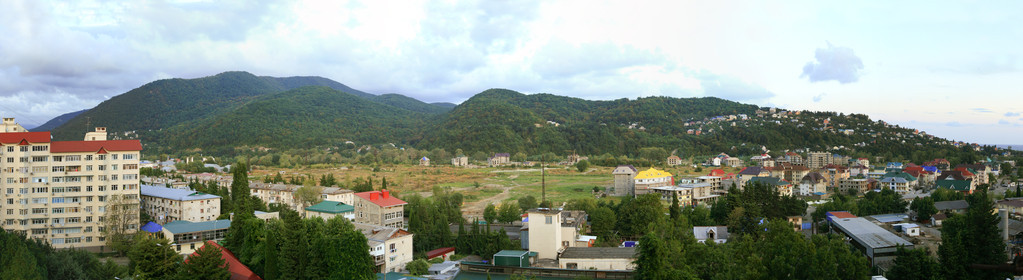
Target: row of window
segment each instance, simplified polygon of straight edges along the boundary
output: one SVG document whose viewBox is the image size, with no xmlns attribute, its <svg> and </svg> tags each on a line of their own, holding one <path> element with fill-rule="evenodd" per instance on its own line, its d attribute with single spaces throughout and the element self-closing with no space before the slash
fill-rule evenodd
<svg viewBox="0 0 1023 280">
<path fill-rule="evenodd" d="M 19 146 L 19 151 L 23 152 L 27 152 L 31 149 L 32 152 L 48 151 L 50 146 L 46 145 L 36 145 L 34 146 L 23 146 Z M 15 146 L 8 146 L 7 148 L 7 152 L 15 152 Z"/>
<path fill-rule="evenodd" d="M 11 184 L 40 183 L 47 183 L 52 182 L 52 183 L 75 182 L 92 182 L 94 179 L 100 181 L 134 180 L 138 180 L 139 178 L 138 174 L 125 174 L 121 175 L 117 174 L 110 174 L 112 175 L 66 176 L 44 177 L 23 177 L 15 178 L 13 177 L 7 178 L 6 183 Z"/>
<path fill-rule="evenodd" d="M 45 193 L 49 192 L 56 193 L 62 193 L 69 192 L 67 193 L 82 192 L 82 186 L 68 186 L 64 187 L 51 187 L 19 188 L 18 192 L 21 194 L 28 194 L 31 189 L 31 193 Z M 110 190 L 115 191 L 122 189 L 125 190 L 134 190 L 138 188 L 138 184 L 124 184 L 122 188 L 117 185 L 110 185 Z M 15 194 L 15 188 L 6 188 L 6 194 Z M 87 192 L 91 192 L 94 190 L 93 186 L 86 186 L 84 190 Z M 97 188 L 98 191 L 106 191 L 107 187 L 102 185 Z"/>
</svg>

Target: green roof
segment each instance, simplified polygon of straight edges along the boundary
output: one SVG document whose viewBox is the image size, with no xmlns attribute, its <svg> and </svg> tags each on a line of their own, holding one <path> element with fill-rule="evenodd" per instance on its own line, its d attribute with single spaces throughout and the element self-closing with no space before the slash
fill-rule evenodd
<svg viewBox="0 0 1023 280">
<path fill-rule="evenodd" d="M 349 212 L 354 212 L 354 206 L 344 204 L 340 202 L 325 200 L 317 204 L 308 207 L 304 210 L 325 213 L 330 213 L 335 214 Z"/>
<path fill-rule="evenodd" d="M 959 191 L 970 191 L 971 181 L 967 180 L 937 180 L 937 187 L 942 188 L 949 189 Z"/>
<path fill-rule="evenodd" d="M 905 179 L 910 182 L 915 181 L 918 179 L 912 175 L 902 171 L 892 171 L 894 172 L 889 172 L 883 175 L 882 178 L 895 177 L 900 177 Z"/>
<path fill-rule="evenodd" d="M 792 185 L 791 184 L 791 183 L 780 178 L 774 177 L 754 177 L 749 180 L 752 182 L 757 182 L 769 185 L 778 186 Z"/>
</svg>

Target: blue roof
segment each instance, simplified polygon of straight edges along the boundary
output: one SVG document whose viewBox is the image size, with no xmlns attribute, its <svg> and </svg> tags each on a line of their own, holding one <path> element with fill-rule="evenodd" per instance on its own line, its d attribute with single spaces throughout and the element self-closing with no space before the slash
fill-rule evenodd
<svg viewBox="0 0 1023 280">
<path fill-rule="evenodd" d="M 901 221 L 909 218 L 907 214 L 882 214 L 878 215 L 873 215 L 869 217 L 873 218 L 878 221 L 884 223 L 888 223 L 899 222 Z"/>
<path fill-rule="evenodd" d="M 925 171 L 932 172 L 938 172 L 938 168 L 934 166 L 923 166 L 923 170 Z"/>
<path fill-rule="evenodd" d="M 144 231 L 152 233 L 156 233 L 162 231 L 163 227 L 158 224 L 154 222 L 149 222 L 140 228 Z"/>
<path fill-rule="evenodd" d="M 200 222 L 191 222 L 183 220 L 179 220 L 168 223 L 162 226 L 173 234 L 207 231 L 225 229 L 230 228 L 231 220 L 223 219 L 225 220 L 220 220 Z"/>
<path fill-rule="evenodd" d="M 144 185 L 141 185 L 140 194 L 144 196 L 149 196 L 181 201 L 185 201 L 209 199 L 219 199 L 220 196 L 198 192 L 192 190 L 182 189 L 175 189 L 142 184 Z"/>
</svg>

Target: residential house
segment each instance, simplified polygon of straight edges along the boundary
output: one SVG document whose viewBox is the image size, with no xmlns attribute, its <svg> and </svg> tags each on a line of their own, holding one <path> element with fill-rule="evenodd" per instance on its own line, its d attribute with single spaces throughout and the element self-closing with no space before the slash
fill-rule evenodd
<svg viewBox="0 0 1023 280">
<path fill-rule="evenodd" d="M 303 186 L 298 185 L 280 184 L 271 184 L 258 182 L 254 182 L 249 185 L 251 195 L 258 197 L 264 202 L 268 204 L 276 203 L 286 205 L 302 214 L 306 206 L 301 203 L 296 197 L 297 190 Z M 349 205 L 354 205 L 354 191 L 335 187 L 326 187 L 321 190 L 321 200 L 337 201 Z"/>
<path fill-rule="evenodd" d="M 809 152 L 806 161 L 806 167 L 813 169 L 819 169 L 827 165 L 832 163 L 833 158 L 832 158 L 830 153 L 826 152 Z"/>
<path fill-rule="evenodd" d="M 422 166 L 430 166 L 430 160 L 429 158 L 424 156 L 419 161 L 419 165 Z"/>
<path fill-rule="evenodd" d="M 671 166 L 675 166 L 682 165 L 682 159 L 675 155 L 670 155 L 666 160 L 667 165 Z"/>
<path fill-rule="evenodd" d="M 820 170 L 822 175 L 826 176 L 829 183 L 829 189 L 833 189 L 837 187 L 839 182 L 843 179 L 851 177 L 851 173 L 847 167 L 839 165 L 833 164 L 829 164 Z"/>
<path fill-rule="evenodd" d="M 853 165 L 848 168 L 849 172 L 849 177 L 855 177 L 860 176 L 867 177 L 870 172 L 871 171 L 868 165 Z"/>
<path fill-rule="evenodd" d="M 870 164 L 869 159 L 865 158 L 857 158 L 856 163 L 857 165 L 864 166 L 870 166 Z"/>
<path fill-rule="evenodd" d="M 740 189 L 744 188 L 747 183 L 754 177 L 767 177 L 771 174 L 769 170 L 765 168 L 758 166 L 751 166 L 743 169 L 736 175 L 736 181 L 735 181 Z"/>
<path fill-rule="evenodd" d="M 801 216 L 789 216 L 785 219 L 793 226 L 793 230 L 798 232 L 802 230 L 803 228 L 803 217 Z"/>
<path fill-rule="evenodd" d="M 650 169 L 638 173 L 634 178 L 635 183 L 634 184 L 635 188 L 633 192 L 636 196 L 643 195 L 649 193 L 650 188 L 674 185 L 673 177 L 671 173 L 651 167 Z"/>
<path fill-rule="evenodd" d="M 613 194 L 616 196 L 632 196 L 636 194 L 634 192 L 635 188 L 635 181 L 634 179 L 638 171 L 633 165 L 621 165 L 612 171 L 614 177 Z"/>
<path fill-rule="evenodd" d="M 810 172 L 809 168 L 800 165 L 796 165 L 789 163 L 785 163 L 774 167 L 770 167 L 766 168 L 770 171 L 770 176 L 780 178 L 786 181 L 791 182 L 798 182 Z"/>
<path fill-rule="evenodd" d="M 708 240 L 719 244 L 727 242 L 729 235 L 728 231 L 726 226 L 694 226 L 693 231 L 695 239 L 700 243 L 704 243 Z"/>
<path fill-rule="evenodd" d="M 774 186 L 781 195 L 793 196 L 793 187 L 791 183 L 783 179 L 775 177 L 753 177 L 750 182 L 764 184 L 770 186 Z"/>
<path fill-rule="evenodd" d="M 932 225 L 937 226 L 941 226 L 943 221 L 947 219 L 947 215 L 943 213 L 938 213 L 934 215 L 932 215 L 930 220 Z"/>
<path fill-rule="evenodd" d="M 488 165 L 491 166 L 499 166 L 506 165 L 510 163 L 510 154 L 508 153 L 495 153 L 492 157 L 488 158 Z"/>
<path fill-rule="evenodd" d="M 1019 199 L 1004 199 L 1006 200 L 1001 200 L 997 202 L 998 209 L 1003 209 L 1007 210 L 1012 217 L 1017 218 L 1023 217 L 1023 200 Z"/>
<path fill-rule="evenodd" d="M 341 216 L 350 221 L 355 221 L 355 207 L 351 205 L 346 204 L 336 201 L 324 200 L 319 203 L 305 208 L 306 217 L 320 217 L 327 220 L 337 216 Z"/>
<path fill-rule="evenodd" d="M 935 208 L 940 212 L 945 213 L 953 213 L 960 214 L 964 213 L 969 206 L 968 202 L 965 200 L 957 200 L 953 201 L 939 201 L 934 203 Z"/>
<path fill-rule="evenodd" d="M 661 187 L 655 187 L 650 189 L 652 193 L 656 193 L 660 195 L 662 200 L 671 202 L 673 196 L 677 198 L 680 206 L 688 206 L 692 205 L 692 188 L 684 188 L 677 186 L 665 186 Z"/>
<path fill-rule="evenodd" d="M 404 222 L 403 209 L 406 202 L 390 195 L 389 190 L 385 190 L 355 193 L 356 198 L 355 207 L 355 222 L 397 228 L 404 228 Z"/>
<path fill-rule="evenodd" d="M 405 270 L 405 266 L 413 260 L 413 234 L 400 228 L 361 223 L 353 223 L 355 229 L 361 232 L 366 238 L 370 249 L 370 253 L 378 270 L 383 273 L 392 272 L 399 272 Z"/>
<path fill-rule="evenodd" d="M 910 189 L 909 185 L 909 181 L 901 177 L 884 177 L 880 182 L 879 187 L 893 190 L 897 193 L 902 194 L 908 193 Z"/>
<path fill-rule="evenodd" d="M 612 270 L 623 270 L 630 271 L 635 269 L 636 251 L 636 247 L 625 247 L 621 248 L 615 247 L 567 247 L 558 259 L 559 268 L 564 269 Z"/>
<path fill-rule="evenodd" d="M 194 222 L 210 221 L 215 220 L 221 213 L 221 197 L 216 195 L 207 194 L 190 190 L 176 189 L 145 185 L 141 185 L 140 192 L 142 197 L 141 202 L 141 209 L 151 217 L 155 223 L 163 224 L 177 220 L 184 220 Z"/>
<path fill-rule="evenodd" d="M 568 247 L 589 247 L 589 243 L 580 243 L 575 241 L 580 239 L 579 227 L 586 221 L 586 216 L 585 212 L 579 211 L 565 211 L 556 209 L 542 208 L 527 210 L 527 229 L 528 247 L 529 251 L 537 252 L 538 259 L 557 259 L 560 254 Z"/>
<path fill-rule="evenodd" d="M 869 191 L 877 188 L 878 181 L 874 179 L 868 178 L 851 178 L 843 179 L 839 182 L 838 187 L 839 191 L 844 194 L 849 193 L 850 190 L 856 190 L 856 193 L 863 194 Z"/>
<path fill-rule="evenodd" d="M 797 165 L 802 165 L 804 162 L 803 163 L 803 159 L 799 154 L 792 152 L 786 152 L 784 156 L 784 159 L 790 163 Z"/>
<path fill-rule="evenodd" d="M 975 188 L 972 180 L 959 180 L 947 179 L 945 180 L 940 180 L 936 181 L 937 188 L 941 188 L 953 190 L 966 193 L 971 195 Z"/>
<path fill-rule="evenodd" d="M 764 161 L 771 161 L 772 165 L 773 164 L 773 160 L 771 160 L 771 156 L 765 153 L 763 154 L 750 157 L 750 161 L 754 163 L 754 165 L 760 166 L 764 166 Z"/>
<path fill-rule="evenodd" d="M 743 161 L 739 158 L 735 157 L 729 157 L 725 159 L 723 164 L 730 167 L 740 167 L 744 165 Z"/>
<path fill-rule="evenodd" d="M 949 161 L 945 159 L 941 158 L 926 162 L 922 165 L 927 166 L 933 166 L 939 169 L 940 170 L 945 171 L 950 170 L 951 165 Z"/>
<path fill-rule="evenodd" d="M 895 177 L 904 179 L 906 187 L 905 191 L 908 192 L 909 190 L 918 186 L 918 179 L 912 175 L 908 173 L 900 171 L 893 171 L 885 173 L 880 179 L 884 185 L 884 179 L 889 178 Z M 899 180 L 890 180 L 890 182 L 896 182 Z"/>
<path fill-rule="evenodd" d="M 800 180 L 799 191 L 799 195 L 804 196 L 809 196 L 816 193 L 824 193 L 828 192 L 828 179 L 824 176 L 817 172 L 811 172 L 806 175 Z"/>
<path fill-rule="evenodd" d="M 469 160 L 467 156 L 461 155 L 460 156 L 454 157 L 452 158 L 451 162 L 453 166 L 460 167 L 468 166 L 469 164 Z"/>
</svg>

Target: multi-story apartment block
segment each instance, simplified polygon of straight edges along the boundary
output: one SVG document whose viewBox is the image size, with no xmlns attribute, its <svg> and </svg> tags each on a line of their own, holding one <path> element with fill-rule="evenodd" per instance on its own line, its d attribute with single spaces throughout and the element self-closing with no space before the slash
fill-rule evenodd
<svg viewBox="0 0 1023 280">
<path fill-rule="evenodd" d="M 193 222 L 199 222 L 216 220 L 221 213 L 220 205 L 221 203 L 221 197 L 216 195 L 207 194 L 185 189 L 177 189 L 146 185 L 141 185 L 142 206 L 142 210 L 152 217 L 156 223 L 163 224 L 178 220 L 183 220 Z"/>
<path fill-rule="evenodd" d="M 590 239 L 580 235 L 579 228 L 587 219 L 584 211 L 564 211 L 556 209 L 542 208 L 527 210 L 528 220 L 525 231 L 522 232 L 527 236 L 523 239 L 528 239 L 528 251 L 537 252 L 538 259 L 557 259 L 558 255 L 563 252 L 566 248 L 573 247 L 591 247 Z M 580 240 L 587 240 L 583 242 L 576 242 Z"/>
<path fill-rule="evenodd" d="M 806 161 L 806 166 L 811 169 L 819 169 L 829 164 L 833 163 L 831 154 L 826 152 L 809 152 Z"/>
<path fill-rule="evenodd" d="M 403 209 L 406 202 L 390 195 L 389 191 L 385 189 L 380 191 L 374 191 L 355 193 L 356 200 L 354 205 L 355 207 L 355 221 L 361 223 L 398 228 L 404 228 L 404 222 Z"/>
<path fill-rule="evenodd" d="M 645 195 L 643 194 L 651 193 L 650 189 L 655 187 L 670 186 L 674 185 L 673 177 L 671 173 L 653 168 L 651 167 L 650 169 L 637 173 L 634 179 L 634 190 L 632 193 L 636 196 Z"/>
<path fill-rule="evenodd" d="M 133 234 L 139 228 L 139 159 L 142 146 L 139 140 L 107 140 L 105 128 L 97 127 L 95 131 L 86 133 L 85 141 L 51 141 L 50 132 L 28 132 L 11 118 L 4 118 L 0 135 L 0 208 L 0 227 L 8 231 L 23 233 L 28 237 L 45 240 L 56 248 L 76 248 L 99 249 L 105 246 L 107 233 Z"/>
<path fill-rule="evenodd" d="M 370 249 L 370 254 L 373 258 L 379 272 L 385 273 L 390 272 L 399 272 L 405 269 L 406 264 L 413 261 L 413 234 L 400 228 L 390 227 L 360 223 L 353 223 L 356 229 L 365 235 Z"/>
<path fill-rule="evenodd" d="M 258 197 L 265 203 L 269 204 L 276 203 L 290 206 L 293 209 L 304 214 L 305 208 L 310 205 L 303 205 L 295 198 L 295 194 L 298 189 L 302 187 L 298 185 L 257 183 L 255 182 L 250 184 L 251 195 Z M 340 202 L 349 205 L 354 205 L 354 191 L 335 187 L 326 187 L 321 190 L 321 199 L 323 200 Z"/>
</svg>

